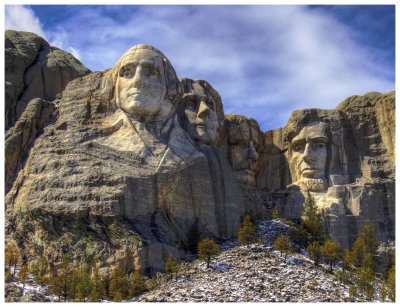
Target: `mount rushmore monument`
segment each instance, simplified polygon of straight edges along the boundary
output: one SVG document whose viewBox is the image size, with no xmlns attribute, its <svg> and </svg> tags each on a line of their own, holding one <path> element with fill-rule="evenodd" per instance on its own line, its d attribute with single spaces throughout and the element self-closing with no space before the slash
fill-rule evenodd
<svg viewBox="0 0 400 307">
<path fill-rule="evenodd" d="M 169 254 L 185 258 L 192 225 L 196 225 L 202 234 L 218 240 L 235 238 L 244 213 L 248 212 L 260 220 L 270 218 L 272 209 L 277 209 L 281 217 L 296 219 L 301 218 L 301 209 L 308 192 L 313 195 L 321 212 L 326 233 L 345 247 L 351 246 L 362 223 L 374 224 L 380 243 L 386 244 L 395 240 L 395 92 L 383 94 L 375 92 L 347 98 L 334 110 L 307 109 L 293 112 L 284 128 L 263 132 L 256 120 L 242 115 L 224 114 L 222 99 L 215 88 L 206 81 L 178 78 L 172 64 L 162 52 L 150 45 L 136 45 L 123 54 L 111 69 L 99 72 L 90 72 L 84 65 L 67 53 L 49 46 L 44 40 L 31 33 L 6 30 L 6 97 L 5 178 L 6 240 L 14 239 L 28 259 L 43 255 L 54 263 L 59 262 L 65 253 L 77 260 L 86 259 L 99 262 L 102 269 L 119 265 L 128 271 L 134 268 L 160 270 Z"/>
</svg>

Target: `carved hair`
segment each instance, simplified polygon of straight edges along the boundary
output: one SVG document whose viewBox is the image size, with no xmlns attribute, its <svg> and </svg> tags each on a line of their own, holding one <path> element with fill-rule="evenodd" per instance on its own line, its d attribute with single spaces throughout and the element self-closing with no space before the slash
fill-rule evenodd
<svg viewBox="0 0 400 307">
<path fill-rule="evenodd" d="M 118 107 L 119 105 L 116 88 L 118 78 L 120 70 L 124 60 L 128 57 L 132 57 L 139 50 L 149 50 L 159 55 L 162 60 L 164 69 L 164 76 L 166 84 L 167 90 L 166 97 L 168 101 L 175 105 L 177 101 L 181 98 L 183 92 L 182 87 L 177 76 L 175 71 L 170 62 L 163 53 L 154 47 L 150 45 L 139 44 L 131 48 L 126 52 L 120 58 L 109 72 L 109 77 L 112 79 L 113 89 L 112 95 Z"/>
</svg>

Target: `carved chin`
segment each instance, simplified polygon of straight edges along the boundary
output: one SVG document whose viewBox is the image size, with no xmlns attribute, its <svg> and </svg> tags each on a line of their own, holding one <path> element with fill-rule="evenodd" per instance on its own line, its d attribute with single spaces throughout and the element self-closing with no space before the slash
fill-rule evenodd
<svg viewBox="0 0 400 307">
<path fill-rule="evenodd" d="M 196 130 L 198 137 L 199 140 L 204 143 L 207 144 L 211 143 L 213 141 L 210 135 L 206 129 L 207 128 L 200 126 L 202 127 L 197 126 L 199 127 L 196 127 Z"/>
<path fill-rule="evenodd" d="M 243 170 L 236 173 L 237 177 L 238 180 L 243 184 L 250 186 L 256 186 L 256 184 L 255 173 L 251 170 Z"/>
</svg>

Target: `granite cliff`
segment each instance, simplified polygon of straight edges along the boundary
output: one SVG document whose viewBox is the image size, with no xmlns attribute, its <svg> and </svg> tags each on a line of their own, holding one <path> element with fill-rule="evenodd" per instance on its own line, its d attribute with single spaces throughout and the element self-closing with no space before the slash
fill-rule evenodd
<svg viewBox="0 0 400 307">
<path fill-rule="evenodd" d="M 394 139 L 395 93 L 372 93 L 347 98 L 334 110 L 319 110 L 315 109 L 295 111 L 284 128 L 262 133 L 256 120 L 240 115 L 224 115 L 221 96 L 206 80 L 179 79 L 169 60 L 156 48 L 146 45 L 138 45 L 128 50 L 110 70 L 88 74 L 85 70 L 67 85 L 60 96 L 43 96 L 25 89 L 17 96 L 34 98 L 18 118 L 6 108 L 6 115 L 10 123 L 17 122 L 6 135 L 6 141 L 13 138 L 18 146 L 6 145 L 6 184 L 9 188 L 6 195 L 6 240 L 14 239 L 28 258 L 44 255 L 56 265 L 65 253 L 77 260 L 99 262 L 103 271 L 118 264 L 127 272 L 135 268 L 161 270 L 167 255 L 185 257 L 192 225 L 197 225 L 202 234 L 221 240 L 235 238 L 243 212 L 249 212 L 261 220 L 267 218 L 274 207 L 278 208 L 282 216 L 299 220 L 305 194 L 309 190 L 317 200 L 328 235 L 346 247 L 351 244 L 361 223 L 374 223 L 380 242 L 394 241 L 394 221 L 395 143 Z M 32 82 L 40 82 L 48 92 L 56 87 L 34 75 Z M 30 150 L 26 162 L 21 164 L 20 152 L 27 146 Z M 16 165 L 21 165 L 16 176 Z M 33 52 L 25 52 L 34 58 Z"/>
</svg>

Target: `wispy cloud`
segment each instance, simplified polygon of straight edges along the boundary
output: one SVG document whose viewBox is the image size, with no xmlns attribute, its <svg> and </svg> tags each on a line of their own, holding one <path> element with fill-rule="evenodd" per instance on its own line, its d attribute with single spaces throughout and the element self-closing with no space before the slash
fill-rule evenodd
<svg viewBox="0 0 400 307">
<path fill-rule="evenodd" d="M 42 37 L 45 38 L 45 34 L 43 30 L 39 19 L 35 15 L 33 11 L 23 6 L 15 5 L 9 5 L 5 7 L 5 29 L 11 29 L 21 31 L 33 32 Z"/>
<path fill-rule="evenodd" d="M 292 110 L 307 108 L 335 108 L 338 103 L 348 96 L 373 91 L 387 92 L 394 89 L 394 67 L 387 66 L 380 59 L 380 50 L 358 42 L 353 29 L 339 21 L 333 14 L 321 9 L 313 9 L 306 6 L 101 6 L 59 7 L 65 18 L 45 29 L 50 40 L 65 46 L 72 46 L 79 50 L 82 61 L 92 70 L 101 70 L 111 67 L 128 48 L 139 43 L 151 44 L 163 51 L 173 64 L 179 76 L 208 80 L 220 93 L 223 99 L 225 112 L 243 114 L 256 118 L 264 130 L 284 126 Z M 36 12 L 41 7 L 33 7 Z M 68 8 L 74 13 L 68 14 Z"/>
</svg>

